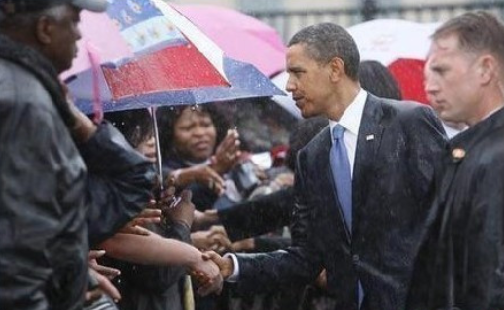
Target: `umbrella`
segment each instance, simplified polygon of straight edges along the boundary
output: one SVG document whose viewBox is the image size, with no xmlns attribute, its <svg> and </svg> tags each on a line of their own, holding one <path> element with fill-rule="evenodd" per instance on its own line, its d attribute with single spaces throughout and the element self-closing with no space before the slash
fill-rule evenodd
<svg viewBox="0 0 504 310">
<path fill-rule="evenodd" d="M 413 100 L 424 103 L 428 102 L 424 91 L 423 76 L 423 69 L 430 44 L 430 37 L 440 24 L 438 23 L 418 23 L 409 21 L 392 19 L 377 19 L 352 26 L 347 29 L 356 42 L 360 52 L 361 60 L 376 60 L 387 66 L 398 82 L 404 99 Z"/>
<path fill-rule="evenodd" d="M 81 16 L 81 30 L 84 38 L 79 43 L 79 54 L 71 69 L 62 75 L 78 107 L 85 113 L 150 108 L 154 117 L 154 106 L 170 105 L 195 104 L 241 98 L 270 96 L 283 93 L 252 65 L 224 57 L 222 50 L 185 17 L 161 0 L 109 0 L 109 7 L 106 14 L 98 14 L 83 12 Z M 161 165 L 157 127 L 153 116 L 154 130 L 158 144 L 158 169 L 161 176 Z"/>
<path fill-rule="evenodd" d="M 222 50 L 185 17 L 161 0 L 128 0 L 124 1 L 111 1 L 106 15 L 83 12 L 81 26 L 83 38 L 79 44 L 79 54 L 75 65 L 63 75 L 78 107 L 86 113 L 93 112 L 93 103 L 102 102 L 104 111 L 122 110 L 165 105 L 195 104 L 241 98 L 270 96 L 283 93 L 271 83 L 268 78 L 251 65 L 225 57 Z M 97 29 L 97 21 L 104 27 Z M 115 42 L 122 42 L 117 49 Z"/>
<path fill-rule="evenodd" d="M 190 19 L 194 23 L 225 52 L 226 55 L 232 58 L 250 63 L 256 66 L 261 72 L 270 77 L 284 70 L 285 66 L 285 57 L 286 47 L 277 31 L 272 27 L 262 21 L 234 10 L 222 7 L 207 5 L 188 5 L 176 4 L 175 8 Z"/>
</svg>

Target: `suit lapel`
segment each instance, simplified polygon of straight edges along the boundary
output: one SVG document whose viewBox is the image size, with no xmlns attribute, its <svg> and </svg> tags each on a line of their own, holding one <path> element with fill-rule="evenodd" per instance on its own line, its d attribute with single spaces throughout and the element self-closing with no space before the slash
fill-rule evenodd
<svg viewBox="0 0 504 310">
<path fill-rule="evenodd" d="M 353 225 L 354 230 L 353 233 L 358 235 L 358 229 L 360 221 L 360 214 L 362 214 L 363 208 L 370 184 L 370 179 L 373 173 L 373 166 L 376 164 L 375 159 L 376 153 L 380 145 L 384 128 L 380 123 L 383 115 L 382 107 L 378 98 L 369 93 L 365 104 L 358 135 L 355 159 L 352 182 L 353 220 L 358 225 Z"/>
<path fill-rule="evenodd" d="M 321 207 L 323 208 L 321 221 L 329 221 L 328 225 L 321 225 L 321 226 L 336 230 L 342 235 L 343 239 L 347 240 L 349 245 L 351 241 L 350 234 L 347 230 L 339 201 L 337 197 L 335 183 L 332 175 L 332 171 L 330 165 L 330 150 L 332 145 L 329 126 L 321 132 L 321 142 L 316 144 L 319 149 L 315 151 L 316 155 L 313 164 L 315 167 L 314 171 L 320 172 L 320 175 L 315 179 L 317 183 L 316 186 L 320 193 L 323 193 L 322 197 L 326 197 Z M 338 221 L 341 225 L 335 225 L 333 221 Z M 322 157 L 323 160 L 316 160 Z M 327 234 L 329 237 L 331 234 Z"/>
</svg>

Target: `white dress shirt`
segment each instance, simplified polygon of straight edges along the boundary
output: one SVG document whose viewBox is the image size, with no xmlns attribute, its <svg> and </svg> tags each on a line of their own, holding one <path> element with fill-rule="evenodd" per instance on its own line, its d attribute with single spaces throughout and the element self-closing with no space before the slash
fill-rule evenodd
<svg viewBox="0 0 504 310">
<path fill-rule="evenodd" d="M 462 131 L 466 129 L 460 129 L 452 127 L 446 124 L 445 122 L 441 121 L 443 127 L 445 131 L 446 135 L 448 139 L 451 139 L 456 135 Z"/>
<path fill-rule="evenodd" d="M 339 125 L 345 128 L 343 139 L 346 148 L 351 170 L 351 175 L 353 178 L 353 170 L 355 158 L 358 136 L 364 108 L 367 97 L 367 92 L 361 88 L 351 104 L 347 107 L 339 121 L 329 120 L 330 131 L 331 135 L 331 142 L 334 143 L 333 130 L 336 125 Z"/>
<path fill-rule="evenodd" d="M 351 174 L 353 177 L 353 169 L 355 158 L 358 136 L 364 108 L 367 97 L 367 92 L 361 88 L 355 98 L 345 110 L 339 121 L 329 120 L 331 138 L 331 142 L 334 143 L 334 139 L 332 135 L 333 128 L 338 124 L 345 128 L 344 135 L 344 141 L 351 169 Z M 233 260 L 234 269 L 232 275 L 225 281 L 232 282 L 236 282 L 239 277 L 239 266 L 238 261 L 235 255 L 229 253 L 224 255 L 224 257 L 229 257 Z"/>
</svg>

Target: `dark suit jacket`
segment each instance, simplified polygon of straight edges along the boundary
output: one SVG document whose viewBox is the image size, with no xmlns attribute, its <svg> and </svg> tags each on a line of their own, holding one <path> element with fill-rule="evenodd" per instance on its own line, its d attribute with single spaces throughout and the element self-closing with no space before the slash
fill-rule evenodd
<svg viewBox="0 0 504 310">
<path fill-rule="evenodd" d="M 289 225 L 291 213 L 294 206 L 294 196 L 293 187 L 278 190 L 278 191 L 271 194 L 251 199 L 235 205 L 231 208 L 224 209 L 218 211 L 218 215 L 221 222 L 224 226 L 231 241 L 235 241 L 267 233 L 283 227 Z"/>
<path fill-rule="evenodd" d="M 441 125 L 430 108 L 416 104 L 382 99 L 368 94 L 359 131 L 353 175 L 353 232 L 346 231 L 336 192 L 329 161 L 329 156 L 331 145 L 329 128 L 324 129 L 298 155 L 295 186 L 296 202 L 292 226 L 293 246 L 287 250 L 263 254 L 239 255 L 240 279 L 237 284 L 237 290 L 262 290 L 295 285 L 303 285 L 313 280 L 323 268 L 327 269 L 329 292 L 337 299 L 336 309 L 352 310 L 357 308 L 357 280 L 361 281 L 365 294 L 363 309 L 384 310 L 395 310 L 403 307 L 413 259 L 417 252 L 419 232 L 427 213 L 431 195 L 430 191 L 434 172 L 433 164 L 445 145 Z"/>
<path fill-rule="evenodd" d="M 504 142 L 504 108 L 483 121 L 459 134 L 450 141 L 450 147 L 443 156 L 443 173 L 439 174 L 435 200 L 429 217 L 432 221 L 415 265 L 408 301 L 408 310 L 437 309 L 490 310 L 504 309 L 504 258 L 503 254 L 504 234 Z M 453 154 L 461 154 L 460 149 L 464 151 L 464 156 L 453 157 Z M 454 153 L 455 148 L 460 151 Z"/>
</svg>

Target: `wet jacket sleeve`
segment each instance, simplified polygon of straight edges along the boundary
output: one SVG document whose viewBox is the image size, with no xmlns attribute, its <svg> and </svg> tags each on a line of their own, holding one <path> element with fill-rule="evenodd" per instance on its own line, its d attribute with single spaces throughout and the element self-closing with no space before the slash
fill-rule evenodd
<svg viewBox="0 0 504 310">
<path fill-rule="evenodd" d="M 154 187 L 155 173 L 155 167 L 143 156 L 132 148 L 119 131 L 109 124 L 105 123 L 98 127 L 97 131 L 89 141 L 79 146 L 79 150 L 87 165 L 89 174 L 87 191 L 88 213 L 88 227 L 89 241 L 91 248 L 110 237 L 119 229 L 139 213 L 147 204 L 151 197 L 151 193 Z"/>
<path fill-rule="evenodd" d="M 265 292 L 272 291 L 280 287 L 285 288 L 302 286 L 307 284 L 315 279 L 322 270 L 322 257 L 313 246 L 314 242 L 310 242 L 311 238 L 315 238 L 310 227 L 311 217 L 313 216 L 312 207 L 306 202 L 305 195 L 307 194 L 305 189 L 303 172 L 304 158 L 306 153 L 300 152 L 298 156 L 298 161 L 296 169 L 295 184 L 295 203 L 291 222 L 292 245 L 286 249 L 267 253 L 253 254 L 236 254 L 239 266 L 239 279 L 235 286 L 239 292 Z"/>
<path fill-rule="evenodd" d="M 42 107 L 35 107 L 28 105 L 24 108 L 10 108 L 8 103 L 0 102 L 0 134 L 2 146 L 0 150 L 0 284 L 0 309 L 35 310 L 50 309 L 50 303 L 46 289 L 52 282 L 54 269 L 52 251 L 58 245 L 56 241 L 60 236 L 65 215 L 69 206 L 54 197 L 62 198 L 78 203 L 73 198 L 80 195 L 84 185 L 85 172 L 82 165 L 73 165 L 74 162 L 80 163 L 63 151 L 71 141 L 64 136 L 56 137 L 54 133 L 58 129 L 65 129 L 52 123 L 53 115 Z M 61 175 L 73 182 L 72 193 L 59 193 L 59 188 L 65 188 L 65 184 L 61 184 Z M 73 166 L 73 171 L 69 173 L 66 167 Z M 76 174 L 80 176 L 80 180 L 73 178 Z M 80 207 L 74 204 L 75 210 Z M 79 217 L 78 210 L 74 214 Z"/>
<path fill-rule="evenodd" d="M 231 208 L 223 209 L 218 211 L 218 215 L 220 220 L 224 226 L 231 241 L 235 241 L 267 233 L 285 226 L 289 225 L 292 211 L 294 207 L 294 192 L 292 187 L 283 189 L 271 194 L 237 204 Z"/>
</svg>

